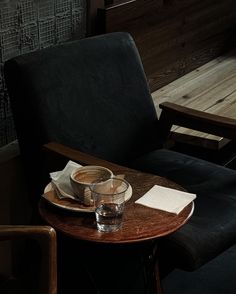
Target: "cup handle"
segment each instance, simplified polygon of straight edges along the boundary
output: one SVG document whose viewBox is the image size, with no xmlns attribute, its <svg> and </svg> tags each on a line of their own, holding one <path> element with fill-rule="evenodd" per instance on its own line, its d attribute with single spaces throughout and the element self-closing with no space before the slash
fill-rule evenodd
<svg viewBox="0 0 236 294">
<path fill-rule="evenodd" d="M 85 205 L 91 206 L 93 203 L 92 195 L 91 191 L 89 187 L 85 187 L 84 192 L 84 201 L 83 201 Z"/>
</svg>

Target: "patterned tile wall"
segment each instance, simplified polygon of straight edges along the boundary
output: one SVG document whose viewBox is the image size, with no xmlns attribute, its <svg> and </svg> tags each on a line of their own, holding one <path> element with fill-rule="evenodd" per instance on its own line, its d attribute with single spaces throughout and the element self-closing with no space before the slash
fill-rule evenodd
<svg viewBox="0 0 236 294">
<path fill-rule="evenodd" d="M 4 62 L 10 58 L 15 56 L 64 42 L 74 38 L 81 38 L 85 36 L 86 30 L 86 0 L 0 0 L 0 147 L 10 142 L 16 138 L 12 116 L 6 87 L 4 82 L 3 69 Z"/>
</svg>

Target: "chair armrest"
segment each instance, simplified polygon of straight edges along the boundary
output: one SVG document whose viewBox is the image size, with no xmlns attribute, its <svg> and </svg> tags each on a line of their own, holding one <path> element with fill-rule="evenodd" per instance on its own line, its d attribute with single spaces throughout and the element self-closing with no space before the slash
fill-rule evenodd
<svg viewBox="0 0 236 294">
<path fill-rule="evenodd" d="M 134 171 L 133 169 L 110 162 L 105 160 L 85 153 L 75 149 L 69 147 L 59 143 L 54 142 L 50 142 L 48 143 L 43 145 L 43 150 L 51 153 L 55 155 L 56 157 L 59 156 L 65 157 L 67 161 L 70 160 L 75 161 L 81 164 L 82 165 L 100 165 L 105 167 L 111 169 L 114 173 L 122 171 Z M 51 158 L 51 154 L 50 155 Z"/>
<path fill-rule="evenodd" d="M 173 125 L 181 126 L 187 128 L 192 129 L 211 134 L 224 137 L 230 139 L 236 139 L 236 119 L 229 118 L 196 110 L 186 107 L 169 102 L 165 102 L 158 105 L 162 110 L 159 121 L 162 134 L 162 136 L 165 140 L 168 136 Z"/>
<path fill-rule="evenodd" d="M 41 259 L 42 266 L 42 270 L 41 272 L 42 278 L 40 293 L 49 294 L 57 294 L 57 249 L 56 232 L 52 227 L 48 226 L 34 226 L 26 225 L 28 226 L 18 225 L 0 225 L 0 241 L 12 240 L 24 238 L 28 238 L 36 240 L 40 246 L 42 254 L 42 261 Z"/>
</svg>

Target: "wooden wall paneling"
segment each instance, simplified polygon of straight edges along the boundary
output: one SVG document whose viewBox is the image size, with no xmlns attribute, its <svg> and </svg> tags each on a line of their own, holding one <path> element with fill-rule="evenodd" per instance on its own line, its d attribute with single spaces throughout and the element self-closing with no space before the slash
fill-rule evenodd
<svg viewBox="0 0 236 294">
<path fill-rule="evenodd" d="M 153 11 L 158 11 L 159 8 L 163 6 L 163 0 L 130 0 L 132 1 L 127 1 L 122 4 L 118 5 L 114 5 L 106 7 L 104 13 L 105 11 L 106 24 L 105 22 L 106 30 L 107 31 L 116 31 L 121 29 L 126 23 L 136 19 L 142 18 L 143 16 L 148 15 Z"/>
<path fill-rule="evenodd" d="M 87 36 L 89 36 L 95 34 L 100 31 L 100 22 L 98 19 L 98 10 L 100 9 L 104 9 L 105 7 L 105 1 L 103 0 L 87 0 Z"/>
<path fill-rule="evenodd" d="M 149 68 L 146 69 L 147 74 L 150 85 L 152 91 L 154 91 L 181 77 L 186 74 L 216 57 L 222 53 L 222 49 L 225 45 L 224 38 L 219 42 L 218 36 L 214 39 L 206 40 L 194 46 L 186 46 L 186 48 L 181 48 L 174 53 L 178 56 L 177 60 L 171 49 L 169 52 L 164 52 L 158 57 L 160 61 L 163 60 L 163 62 L 159 68 L 155 67 L 155 63 L 152 69 L 152 72 L 148 72 Z M 164 63 L 168 56 L 168 62 Z"/>
<path fill-rule="evenodd" d="M 149 82 L 152 91 L 153 91 L 201 65 L 222 53 L 229 46 L 236 23 L 236 3 L 232 0 L 207 0 L 203 1 L 195 0 L 137 0 L 135 1 L 127 1 L 121 5 L 110 5 L 99 10 L 99 18 L 102 24 L 102 28 L 101 32 L 124 31 L 129 31 L 134 38 L 140 53 Z"/>
<path fill-rule="evenodd" d="M 196 42 L 200 39 L 205 39 L 208 37 L 213 36 L 235 25 L 235 11 L 226 6 L 224 2 L 218 2 L 213 6 L 209 6 L 199 11 L 194 11 L 185 17 L 185 24 L 183 27 L 183 32 L 186 36 L 186 40 L 188 39 Z"/>
</svg>

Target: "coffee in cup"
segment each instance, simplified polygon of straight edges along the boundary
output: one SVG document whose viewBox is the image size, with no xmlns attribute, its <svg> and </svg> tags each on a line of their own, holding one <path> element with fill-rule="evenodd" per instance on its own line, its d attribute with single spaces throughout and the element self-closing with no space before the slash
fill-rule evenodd
<svg viewBox="0 0 236 294">
<path fill-rule="evenodd" d="M 70 180 L 71 186 L 75 195 L 75 198 L 85 205 L 87 206 L 91 206 L 93 205 L 93 201 L 91 195 L 90 186 L 95 183 L 103 182 L 113 177 L 113 175 L 112 171 L 102 166 L 88 165 L 89 166 L 85 166 L 77 168 L 72 172 L 70 176 Z"/>
</svg>

